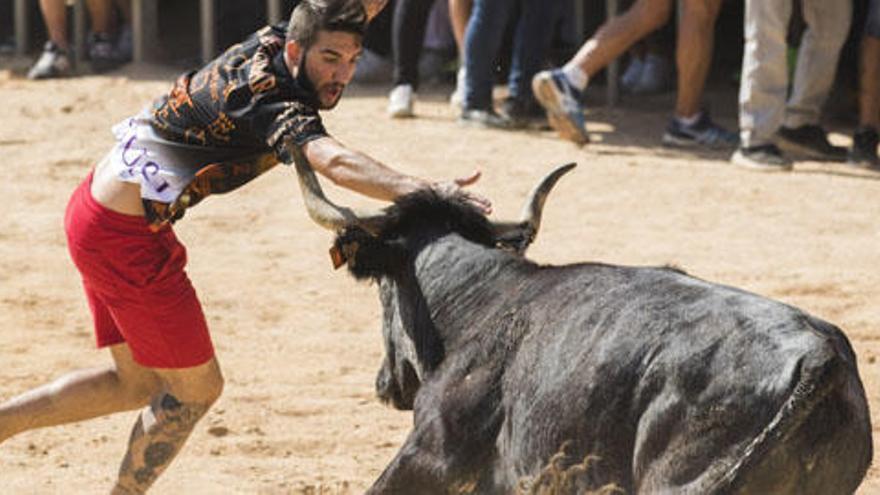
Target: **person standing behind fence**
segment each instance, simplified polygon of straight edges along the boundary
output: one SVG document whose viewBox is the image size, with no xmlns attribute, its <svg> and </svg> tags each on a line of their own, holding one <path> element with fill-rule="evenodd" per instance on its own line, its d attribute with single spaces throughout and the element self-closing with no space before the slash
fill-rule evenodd
<svg viewBox="0 0 880 495">
<path fill-rule="evenodd" d="M 791 160 L 783 154 L 783 150 L 815 159 L 841 161 L 846 158 L 846 148 L 831 145 L 824 129 L 819 125 L 821 109 L 833 85 L 840 52 L 848 34 L 852 13 L 851 1 L 803 0 L 801 4 L 806 28 L 801 37 L 790 95 L 788 97 L 787 33 L 793 9 L 793 0 L 745 0 L 745 41 L 739 99 L 739 116 L 741 145 L 731 158 L 733 164 L 764 171 L 786 171 L 792 168 Z"/>
<path fill-rule="evenodd" d="M 28 79 L 42 79 L 70 76 L 72 69 L 69 54 L 70 46 L 67 29 L 67 8 L 65 0 L 40 0 L 40 6 L 49 37 L 38 60 L 28 72 Z M 130 52 L 126 53 L 127 49 L 119 50 L 113 35 L 116 26 L 114 6 L 112 0 L 88 0 L 86 4 L 93 28 L 88 41 L 89 57 L 93 70 L 100 72 L 110 69 L 130 59 Z M 123 0 L 118 3 L 123 16 L 127 19 L 129 11 L 128 0 Z M 122 45 L 131 44 L 120 39 Z"/>
<path fill-rule="evenodd" d="M 510 100 L 504 105 L 517 114 L 500 115 L 495 111 L 492 96 L 494 81 L 494 64 L 503 40 L 504 31 L 516 5 L 511 0 L 475 0 L 465 34 L 465 88 L 460 123 L 482 127 L 503 128 L 520 127 L 519 123 L 528 118 L 529 104 L 534 102 L 530 89 L 531 78 L 540 68 L 551 42 L 556 15 L 559 11 L 561 0 L 519 0 L 520 15 L 515 28 L 511 66 L 508 78 Z"/>
<path fill-rule="evenodd" d="M 392 23 L 392 47 L 394 68 L 393 77 L 393 88 L 389 96 L 388 112 L 391 117 L 398 118 L 413 117 L 413 103 L 419 83 L 419 60 L 422 50 L 427 20 L 435 0 L 396 0 Z"/>
<path fill-rule="evenodd" d="M 535 96 L 546 111 L 551 124 L 562 137 L 580 144 L 588 142 L 581 96 L 592 77 L 637 42 L 669 21 L 675 2 L 671 0 L 637 0 L 632 7 L 623 14 L 610 19 L 586 42 L 572 59 L 563 67 L 538 73 L 532 83 Z M 715 22 L 721 7 L 721 0 L 683 0 L 679 25 L 676 57 L 678 89 L 674 115 L 663 136 L 663 144 L 686 147 L 734 147 L 738 141 L 736 135 L 713 122 L 707 110 L 702 107 L 703 92 L 713 54 Z"/>
<path fill-rule="evenodd" d="M 877 134 L 880 129 L 880 0 L 870 0 L 868 15 L 860 48 L 859 85 L 859 125 L 854 133 L 852 145 L 849 151 L 848 158 L 849 163 L 858 166 L 875 169 L 880 169 L 877 151 L 879 139 Z"/>
</svg>

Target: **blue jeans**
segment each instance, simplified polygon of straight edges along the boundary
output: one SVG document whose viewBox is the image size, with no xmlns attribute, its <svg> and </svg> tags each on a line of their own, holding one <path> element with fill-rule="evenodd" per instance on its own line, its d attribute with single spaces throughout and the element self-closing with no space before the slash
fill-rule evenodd
<svg viewBox="0 0 880 495">
<path fill-rule="evenodd" d="M 553 28 L 563 0 L 474 0 L 472 13 L 465 32 L 465 55 L 466 83 L 464 91 L 465 108 L 486 110 L 492 108 L 492 87 L 494 82 L 493 63 L 500 47 L 507 23 L 518 4 L 520 10 L 520 16 L 514 35 L 512 64 L 509 76 L 509 92 L 515 98 L 531 98 L 530 86 L 532 77 L 540 69 L 553 35 Z"/>
</svg>

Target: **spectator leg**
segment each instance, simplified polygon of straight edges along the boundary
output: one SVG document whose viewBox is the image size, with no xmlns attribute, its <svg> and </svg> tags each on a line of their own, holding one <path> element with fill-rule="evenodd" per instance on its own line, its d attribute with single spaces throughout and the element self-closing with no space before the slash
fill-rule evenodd
<svg viewBox="0 0 880 495">
<path fill-rule="evenodd" d="M 49 39 L 62 49 L 67 50 L 69 46 L 67 28 L 67 14 L 65 0 L 40 0 L 40 7 L 47 28 Z"/>
<path fill-rule="evenodd" d="M 511 9 L 510 0 L 475 0 L 473 10 L 465 34 L 465 64 L 466 70 L 465 109 L 492 109 L 492 91 L 494 80 L 494 61 L 501 44 L 504 30 Z"/>
<path fill-rule="evenodd" d="M 553 34 L 553 28 L 562 4 L 561 0 L 521 0 L 521 11 L 514 38 L 512 63 L 508 83 L 510 96 L 520 101 L 532 100 L 531 79 L 540 70 L 549 49 Z"/>
<path fill-rule="evenodd" d="M 392 46 L 394 65 L 393 85 L 407 84 L 412 85 L 415 91 L 418 87 L 418 64 L 422 49 L 427 21 L 434 0 L 397 0 L 392 23 Z"/>
<path fill-rule="evenodd" d="M 588 77 L 592 77 L 627 50 L 636 42 L 668 22 L 672 8 L 672 0 L 637 0 L 635 4 L 622 15 L 611 18 L 603 24 L 591 38 L 585 42 L 577 53 L 569 63 L 578 65 Z"/>
<path fill-rule="evenodd" d="M 678 26 L 678 39 L 676 51 L 676 60 L 678 72 L 678 85 L 675 115 L 681 117 L 693 117 L 701 110 L 703 93 L 713 54 L 714 44 L 714 27 L 721 5 L 721 0 L 684 0 Z"/>
<path fill-rule="evenodd" d="M 742 146 L 748 147 L 770 143 L 775 133 L 783 122 L 788 79 L 786 61 L 786 36 L 792 9 L 792 0 L 745 0 L 744 33 L 744 49 L 739 98 L 739 120 Z"/>
<path fill-rule="evenodd" d="M 803 17 L 808 29 L 803 34 L 799 50 L 791 95 L 786 110 L 784 124 L 788 127 L 797 127 L 808 124 L 818 124 L 821 109 L 833 85 L 841 49 L 848 35 L 852 12 L 852 2 L 828 2 L 824 0 L 803 0 Z"/>
<path fill-rule="evenodd" d="M 460 59 L 463 64 L 464 58 L 465 32 L 471 13 L 473 5 L 473 0 L 449 0 L 449 12 L 452 29 Z"/>
<path fill-rule="evenodd" d="M 96 33 L 108 34 L 113 31 L 114 17 L 113 5 L 110 0 L 86 0 L 86 4 L 91 22 L 92 31 Z"/>
<path fill-rule="evenodd" d="M 861 44 L 860 61 L 860 76 L 859 97 L 860 113 L 859 124 L 864 127 L 871 127 L 875 129 L 880 129 L 880 38 L 865 34 Z"/>
</svg>

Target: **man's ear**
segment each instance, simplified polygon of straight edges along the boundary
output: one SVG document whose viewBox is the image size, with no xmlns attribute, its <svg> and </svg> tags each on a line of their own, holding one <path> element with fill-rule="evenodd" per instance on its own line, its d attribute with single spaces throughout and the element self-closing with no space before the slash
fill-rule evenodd
<svg viewBox="0 0 880 495">
<path fill-rule="evenodd" d="M 303 55 L 304 54 L 302 46 L 298 41 L 290 40 L 285 43 L 285 52 L 287 64 L 292 75 L 295 71 L 299 66 Z"/>
</svg>

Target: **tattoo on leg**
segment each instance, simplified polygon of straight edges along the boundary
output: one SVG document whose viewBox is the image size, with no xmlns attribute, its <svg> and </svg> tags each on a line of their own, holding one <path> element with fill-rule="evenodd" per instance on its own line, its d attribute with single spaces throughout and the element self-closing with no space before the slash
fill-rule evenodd
<svg viewBox="0 0 880 495">
<path fill-rule="evenodd" d="M 170 394 L 163 394 L 155 399 L 149 407 L 143 410 L 132 430 L 127 452 L 121 465 L 117 484 L 113 491 L 113 494 L 144 493 L 168 465 L 183 445 L 196 424 L 208 409 L 210 405 L 181 403 L 177 398 Z"/>
</svg>

